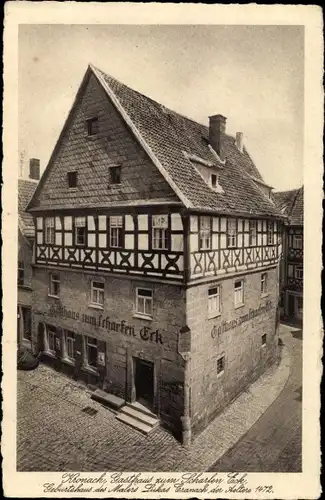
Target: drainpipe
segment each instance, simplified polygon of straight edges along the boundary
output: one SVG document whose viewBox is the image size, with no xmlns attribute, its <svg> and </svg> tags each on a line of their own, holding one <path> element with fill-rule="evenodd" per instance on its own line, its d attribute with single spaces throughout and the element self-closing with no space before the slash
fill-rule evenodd
<svg viewBox="0 0 325 500">
<path fill-rule="evenodd" d="M 190 353 L 181 354 L 185 362 L 184 371 L 184 414 L 181 418 L 182 428 L 182 443 L 184 447 L 188 448 L 191 443 L 191 429 L 190 406 L 190 372 L 189 368 L 190 360 Z"/>
</svg>

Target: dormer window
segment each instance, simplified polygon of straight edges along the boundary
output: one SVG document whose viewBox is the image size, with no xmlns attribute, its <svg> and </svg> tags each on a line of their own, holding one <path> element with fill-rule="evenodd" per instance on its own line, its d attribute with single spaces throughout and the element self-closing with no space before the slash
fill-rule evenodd
<svg viewBox="0 0 325 500">
<path fill-rule="evenodd" d="M 120 184 L 121 182 L 121 167 L 119 166 L 114 166 L 109 168 L 109 176 L 110 184 Z"/>
<path fill-rule="evenodd" d="M 212 188 L 216 189 L 219 185 L 219 178 L 218 174 L 214 173 L 212 173 L 210 177 L 211 183 Z"/>
<path fill-rule="evenodd" d="M 75 171 L 71 172 L 68 172 L 67 176 L 68 178 L 68 187 L 71 188 L 77 187 L 77 172 Z"/>
<path fill-rule="evenodd" d="M 96 135 L 98 132 L 98 117 L 94 117 L 87 120 L 86 121 L 86 125 L 87 135 L 90 136 Z"/>
</svg>

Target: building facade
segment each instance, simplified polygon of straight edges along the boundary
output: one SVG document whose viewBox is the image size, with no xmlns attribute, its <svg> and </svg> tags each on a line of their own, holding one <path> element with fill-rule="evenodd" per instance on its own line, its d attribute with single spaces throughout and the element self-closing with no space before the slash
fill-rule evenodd
<svg viewBox="0 0 325 500">
<path fill-rule="evenodd" d="M 17 309 L 17 344 L 31 349 L 31 333 L 32 335 L 31 320 L 32 288 L 32 268 L 33 256 L 34 234 L 34 225 L 33 218 L 26 210 L 27 205 L 31 198 L 36 188 L 39 178 L 39 160 L 35 159 L 30 159 L 30 165 L 29 178 L 19 178 L 18 182 L 18 269 L 17 282 L 18 286 Z"/>
<path fill-rule="evenodd" d="M 303 316 L 303 248 L 304 244 L 303 221 L 303 196 L 304 198 L 303 186 L 302 188 L 284 192 L 278 192 L 274 193 L 275 198 L 280 210 L 288 217 L 285 226 L 283 234 L 283 254 L 280 277 L 281 299 L 281 314 L 283 318 L 296 321 L 302 324 Z"/>
<path fill-rule="evenodd" d="M 33 280 L 33 344 L 43 357 L 57 369 L 62 370 L 129 403 L 139 402 L 151 410 L 163 424 L 186 441 L 205 427 L 210 420 L 278 358 L 278 333 L 279 265 L 283 217 L 273 202 L 270 187 L 265 184 L 243 145 L 243 134 L 232 137 L 226 133 L 226 118 L 220 115 L 210 117 L 209 128 L 172 111 L 124 85 L 90 65 L 86 73 L 52 156 L 29 206 L 35 222 L 35 256 Z"/>
</svg>

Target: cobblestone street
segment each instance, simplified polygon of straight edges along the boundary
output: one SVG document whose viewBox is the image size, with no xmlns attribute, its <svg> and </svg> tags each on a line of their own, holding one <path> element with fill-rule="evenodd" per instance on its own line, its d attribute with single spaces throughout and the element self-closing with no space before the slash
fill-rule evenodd
<svg viewBox="0 0 325 500">
<path fill-rule="evenodd" d="M 285 453 L 290 453 L 290 435 L 284 440 L 283 431 L 276 432 L 279 425 L 279 418 L 288 422 L 296 431 L 296 452 L 300 445 L 298 429 L 300 420 L 298 412 L 285 414 L 287 408 L 283 400 L 299 397 L 298 376 L 291 384 L 290 379 L 285 391 L 277 398 L 287 381 L 290 367 L 290 350 L 292 346 L 289 341 L 289 350 L 284 349 L 280 365 L 271 369 L 255 383 L 209 425 L 207 429 L 197 437 L 190 450 L 186 450 L 167 432 L 160 427 L 147 437 L 118 421 L 114 413 L 90 399 L 90 392 L 83 386 L 43 365 L 33 372 L 18 372 L 17 471 L 146 471 L 180 471 L 184 470 L 203 471 L 208 469 L 242 438 L 246 440 L 247 431 L 254 434 L 254 440 L 265 440 L 265 427 L 274 439 L 269 439 L 263 455 L 278 456 L 280 467 L 286 467 Z M 246 447 L 243 452 L 238 451 L 240 459 L 246 464 L 252 459 L 252 451 Z M 230 462 L 219 461 L 215 470 L 226 470 Z M 282 455 L 274 455 L 273 451 L 280 441 L 283 442 Z M 261 417 L 276 398 L 266 417 L 264 428 L 260 425 Z M 294 367 L 298 367 L 301 351 L 296 350 Z M 268 469 L 262 464 L 262 470 L 274 470 L 274 464 Z M 284 336 L 290 340 L 291 334 L 285 331 Z M 93 408 L 93 412 L 83 411 L 87 407 Z M 217 446 L 210 446 L 214 441 Z"/>
</svg>

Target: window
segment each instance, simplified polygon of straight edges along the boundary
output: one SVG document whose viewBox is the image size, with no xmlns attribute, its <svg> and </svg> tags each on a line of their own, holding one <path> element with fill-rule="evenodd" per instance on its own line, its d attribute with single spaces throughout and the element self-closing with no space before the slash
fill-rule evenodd
<svg viewBox="0 0 325 500">
<path fill-rule="evenodd" d="M 45 219 L 45 244 L 54 244 L 55 240 L 55 221 L 54 217 L 48 217 L 46 218 Z"/>
<path fill-rule="evenodd" d="M 103 306 L 104 302 L 104 282 L 92 281 L 91 286 L 91 303 L 94 304 L 98 305 Z"/>
<path fill-rule="evenodd" d="M 225 357 L 223 356 L 217 359 L 217 375 L 221 375 L 224 371 L 225 365 Z"/>
<path fill-rule="evenodd" d="M 209 289 L 208 292 L 208 313 L 209 317 L 212 317 L 217 315 L 220 314 L 220 286 L 216 286 L 214 287 Z"/>
<path fill-rule="evenodd" d="M 227 224 L 227 246 L 228 248 L 237 246 L 237 235 L 236 220 L 234 219 L 228 219 Z"/>
<path fill-rule="evenodd" d="M 294 234 L 296 235 L 293 235 L 293 248 L 298 249 L 302 249 L 302 245 L 303 241 L 302 239 L 302 235 L 298 234 Z"/>
<path fill-rule="evenodd" d="M 136 312 L 143 315 L 152 317 L 153 303 L 153 294 L 152 290 L 146 289 L 137 288 L 136 301 Z"/>
<path fill-rule="evenodd" d="M 93 338 L 89 337 L 85 337 L 86 349 L 86 364 L 89 366 L 97 368 L 97 357 L 98 351 L 97 340 Z"/>
<path fill-rule="evenodd" d="M 267 335 L 265 334 L 264 333 L 261 337 L 262 346 L 265 346 L 266 344 Z"/>
<path fill-rule="evenodd" d="M 50 273 L 49 278 L 49 295 L 53 296 L 58 297 L 60 293 L 60 277 L 58 273 Z"/>
<path fill-rule="evenodd" d="M 23 261 L 19 261 L 18 264 L 18 285 L 24 285 L 24 263 Z"/>
<path fill-rule="evenodd" d="M 124 246 L 124 238 L 123 221 L 123 217 L 121 216 L 111 216 L 110 218 L 109 216 L 110 234 L 110 246 L 116 248 L 123 248 Z"/>
<path fill-rule="evenodd" d="M 235 306 L 238 306 L 243 304 L 244 302 L 244 295 L 243 284 L 243 280 L 236 280 L 234 284 L 234 300 Z"/>
<path fill-rule="evenodd" d="M 31 309 L 26 307 L 22 307 L 21 309 L 23 318 L 23 338 L 30 341 L 31 339 Z"/>
<path fill-rule="evenodd" d="M 256 244 L 256 220 L 249 220 L 249 245 L 251 246 L 255 246 Z"/>
<path fill-rule="evenodd" d="M 289 264 L 288 267 L 288 275 L 289 277 L 293 277 L 293 265 Z"/>
<path fill-rule="evenodd" d="M 66 357 L 72 361 L 76 360 L 75 359 L 75 335 L 73 332 L 69 331 L 65 331 L 64 333 L 65 349 L 65 353 Z"/>
<path fill-rule="evenodd" d="M 92 136 L 97 134 L 98 132 L 98 119 L 99 118 L 96 117 L 86 120 L 86 127 L 88 136 Z"/>
<path fill-rule="evenodd" d="M 303 279 L 303 267 L 297 266 L 295 268 L 295 277 L 298 279 Z"/>
<path fill-rule="evenodd" d="M 273 232 L 274 234 L 273 227 L 273 222 L 269 221 L 268 223 L 267 230 L 267 243 L 268 245 L 272 245 L 273 243 Z"/>
<path fill-rule="evenodd" d="M 168 215 L 154 215 L 152 218 L 152 249 L 168 249 Z"/>
<path fill-rule="evenodd" d="M 216 173 L 212 174 L 211 175 L 211 185 L 213 189 L 214 187 L 214 189 L 218 187 L 219 183 L 219 178 L 218 174 L 214 174 Z"/>
<path fill-rule="evenodd" d="M 75 227 L 75 244 L 80 246 L 84 246 L 86 243 L 86 219 L 83 215 L 79 217 L 75 217 L 74 221 Z"/>
<path fill-rule="evenodd" d="M 109 173 L 110 183 L 113 184 L 120 184 L 121 182 L 121 167 L 119 166 L 109 167 Z"/>
<path fill-rule="evenodd" d="M 211 218 L 209 217 L 204 216 L 199 218 L 200 229 L 199 230 L 199 249 L 202 250 L 206 250 L 211 248 Z"/>
<path fill-rule="evenodd" d="M 261 295 L 265 295 L 267 292 L 267 273 L 262 273 L 261 276 Z"/>
<path fill-rule="evenodd" d="M 67 176 L 68 178 L 68 186 L 69 188 L 73 188 L 77 186 L 77 172 L 75 171 L 71 171 L 73 172 L 68 172 Z"/>
<path fill-rule="evenodd" d="M 56 332 L 56 328 L 50 325 L 46 325 L 45 332 L 45 346 L 44 346 L 46 351 L 52 353 L 50 354 L 55 354 L 56 350 L 56 338 L 57 340 Z"/>
</svg>

